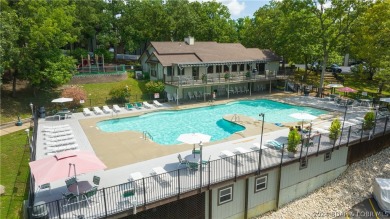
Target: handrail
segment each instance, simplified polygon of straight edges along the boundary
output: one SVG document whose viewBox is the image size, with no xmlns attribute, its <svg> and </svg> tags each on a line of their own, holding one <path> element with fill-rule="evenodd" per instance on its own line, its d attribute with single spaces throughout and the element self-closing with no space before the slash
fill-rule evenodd
<svg viewBox="0 0 390 219">
<path fill-rule="evenodd" d="M 147 131 L 143 131 L 143 136 L 144 140 L 147 140 L 148 136 L 150 140 L 153 140 L 153 138 L 151 134 Z"/>
<path fill-rule="evenodd" d="M 234 114 L 231 120 L 234 122 L 239 122 L 240 120 L 240 119 L 239 115 L 235 114 Z"/>
</svg>

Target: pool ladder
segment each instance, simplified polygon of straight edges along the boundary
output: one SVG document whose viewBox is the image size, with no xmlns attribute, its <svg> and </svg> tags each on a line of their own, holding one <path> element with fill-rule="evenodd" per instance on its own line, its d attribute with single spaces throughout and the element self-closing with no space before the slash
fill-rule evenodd
<svg viewBox="0 0 390 219">
<path fill-rule="evenodd" d="M 145 131 L 143 131 L 143 139 L 146 140 L 149 138 L 149 139 L 153 140 L 153 138 L 149 132 Z"/>
<path fill-rule="evenodd" d="M 240 118 L 239 115 L 235 114 L 234 114 L 231 120 L 234 122 L 240 122 Z"/>
</svg>

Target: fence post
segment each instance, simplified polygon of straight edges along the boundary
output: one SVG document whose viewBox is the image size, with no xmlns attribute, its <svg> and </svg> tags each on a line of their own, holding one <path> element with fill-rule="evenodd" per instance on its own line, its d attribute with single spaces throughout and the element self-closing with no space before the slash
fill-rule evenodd
<svg viewBox="0 0 390 219">
<path fill-rule="evenodd" d="M 208 165 L 207 169 L 208 167 L 208 189 L 210 189 L 211 181 L 211 162 L 209 161 Z"/>
<path fill-rule="evenodd" d="M 61 210 L 59 202 L 59 200 L 56 201 L 58 214 L 59 219 L 61 219 Z"/>
<path fill-rule="evenodd" d="M 319 142 L 318 143 L 316 156 L 320 155 L 319 154 L 319 146 L 320 148 L 322 134 L 320 134 L 319 137 Z"/>
<path fill-rule="evenodd" d="M 106 218 L 108 214 L 107 211 L 107 206 L 106 197 L 105 188 L 103 188 L 103 197 L 105 212 L 105 214 Z"/>
<path fill-rule="evenodd" d="M 237 181 L 238 167 L 238 161 L 237 157 L 238 159 L 237 155 L 238 156 L 236 153 L 235 158 L 235 177 L 234 181 L 236 182 Z"/>
<path fill-rule="evenodd" d="M 177 174 L 178 178 L 177 176 L 178 180 L 177 179 L 178 186 L 178 199 L 180 196 L 180 169 L 178 169 L 177 171 L 178 173 Z"/>
<path fill-rule="evenodd" d="M 362 142 L 363 131 L 364 123 L 363 121 L 362 125 L 361 130 L 360 142 Z"/>
<path fill-rule="evenodd" d="M 282 152 L 281 156 L 280 165 L 280 169 L 282 168 L 283 158 L 284 152 L 285 146 L 284 148 L 285 144 L 283 144 Z"/>
<path fill-rule="evenodd" d="M 300 161 L 302 156 L 303 146 L 304 141 L 305 140 L 301 139 L 302 144 L 301 145 L 300 155 L 299 160 Z"/>
<path fill-rule="evenodd" d="M 144 203 L 144 208 L 146 205 L 146 189 L 145 182 L 145 178 L 142 178 L 143 185 L 143 189 Z"/>
<path fill-rule="evenodd" d="M 385 135 L 388 121 L 389 117 L 386 117 L 384 129 L 383 135 Z"/>
<path fill-rule="evenodd" d="M 351 128 L 353 126 L 349 126 L 348 136 L 347 141 L 347 146 L 348 148 L 350 138 Z"/>
</svg>

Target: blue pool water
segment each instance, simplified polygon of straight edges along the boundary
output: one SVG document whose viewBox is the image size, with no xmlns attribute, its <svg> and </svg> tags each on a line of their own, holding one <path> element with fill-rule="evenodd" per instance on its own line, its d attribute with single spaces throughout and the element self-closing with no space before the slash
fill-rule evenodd
<svg viewBox="0 0 390 219">
<path fill-rule="evenodd" d="M 325 111 L 307 107 L 295 106 L 269 100 L 246 100 L 244 101 L 237 101 L 226 104 L 206 107 L 183 110 L 178 110 L 155 112 L 139 116 L 101 121 L 97 125 L 100 130 L 107 132 L 118 132 L 130 130 L 142 132 L 146 131 L 150 133 L 156 143 L 163 145 L 172 145 L 181 143 L 176 140 L 180 134 L 189 133 L 202 133 L 212 136 L 211 141 L 217 141 L 228 137 L 234 133 L 245 129 L 245 127 L 224 120 L 223 116 L 229 114 L 242 114 L 253 118 L 259 120 L 259 113 L 265 113 L 265 122 L 275 123 L 292 122 L 299 121 L 289 116 L 290 114 L 304 111 L 313 115 L 320 115 L 326 113 Z"/>
</svg>

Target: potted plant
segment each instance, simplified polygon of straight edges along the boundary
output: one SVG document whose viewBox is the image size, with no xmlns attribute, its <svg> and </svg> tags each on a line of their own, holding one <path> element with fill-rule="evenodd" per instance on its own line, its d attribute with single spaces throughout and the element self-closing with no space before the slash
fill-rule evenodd
<svg viewBox="0 0 390 219">
<path fill-rule="evenodd" d="M 251 77 L 251 73 L 248 71 L 249 72 L 245 72 L 247 73 L 245 74 L 247 79 Z"/>
<path fill-rule="evenodd" d="M 225 73 L 224 76 L 225 80 L 228 80 L 230 78 L 230 74 L 229 73 Z"/>
<path fill-rule="evenodd" d="M 337 118 L 333 120 L 329 129 L 329 136 L 330 142 L 333 146 L 340 135 L 341 133 L 341 124 L 339 120 L 339 118 L 338 120 Z"/>
<path fill-rule="evenodd" d="M 291 128 L 289 133 L 288 136 L 288 143 L 287 141 L 288 147 L 287 145 L 288 156 L 292 158 L 294 157 L 296 152 L 297 152 L 297 147 L 301 140 L 301 137 L 299 133 L 296 128 Z"/>
<path fill-rule="evenodd" d="M 374 112 L 370 111 L 372 112 L 367 112 L 365 116 L 364 117 L 363 125 L 363 129 L 365 132 L 365 134 L 367 134 L 374 128 L 375 122 L 375 116 Z"/>
</svg>

